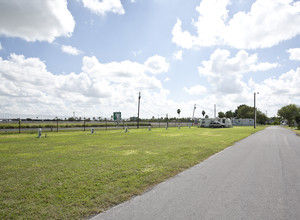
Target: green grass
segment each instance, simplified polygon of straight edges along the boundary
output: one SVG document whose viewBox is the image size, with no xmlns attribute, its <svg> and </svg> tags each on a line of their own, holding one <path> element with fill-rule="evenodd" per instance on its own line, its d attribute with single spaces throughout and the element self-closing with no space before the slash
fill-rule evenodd
<svg viewBox="0 0 300 220">
<path fill-rule="evenodd" d="M 0 219 L 72 219 L 85 218 L 105 210 L 134 196 L 142 193 L 150 187 L 205 159 L 264 127 L 259 127 L 255 130 L 251 127 L 236 127 L 228 129 L 182 128 L 154 129 L 150 132 L 146 129 L 133 129 L 126 133 L 120 130 L 100 131 L 92 135 L 82 131 L 54 133 L 48 133 L 48 138 L 36 138 L 37 134 L 14 134 L 0 135 L 0 192 L 1 196 L 0 207 Z"/>
<path fill-rule="evenodd" d="M 298 130 L 294 130 L 297 135 L 300 136 L 300 129 L 296 129 Z"/>
</svg>

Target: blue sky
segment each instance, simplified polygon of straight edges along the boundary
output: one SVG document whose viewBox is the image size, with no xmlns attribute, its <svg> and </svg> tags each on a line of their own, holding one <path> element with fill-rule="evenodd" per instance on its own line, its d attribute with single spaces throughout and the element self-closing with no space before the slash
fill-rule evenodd
<svg viewBox="0 0 300 220">
<path fill-rule="evenodd" d="M 74 114 L 79 117 L 110 117 L 114 111 L 121 111 L 123 119 L 137 115 L 138 92 L 141 92 L 141 118 L 177 116 L 176 109 L 181 108 L 181 117 L 191 117 L 196 103 L 195 117 L 200 117 L 203 109 L 212 118 L 215 103 L 218 111 L 235 110 L 237 106 L 242 104 L 253 105 L 253 93 L 258 91 L 257 102 L 258 108 L 270 116 L 276 116 L 278 108 L 291 103 L 300 105 L 300 2 L 289 0 L 253 0 L 249 1 L 233 0 L 192 0 L 188 1 L 146 0 L 80 0 L 66 1 L 62 0 L 24 1 L 8 1 L 0 0 L 0 117 L 11 115 L 21 115 L 21 117 L 37 117 L 48 116 L 70 117 Z"/>
</svg>

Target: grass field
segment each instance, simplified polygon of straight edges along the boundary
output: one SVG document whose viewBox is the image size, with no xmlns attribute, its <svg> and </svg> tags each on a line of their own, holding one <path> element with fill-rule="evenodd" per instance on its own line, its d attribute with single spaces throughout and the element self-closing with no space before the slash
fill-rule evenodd
<svg viewBox="0 0 300 220">
<path fill-rule="evenodd" d="M 238 127 L 227 129 L 185 128 L 153 129 L 149 131 L 145 129 L 133 129 L 126 133 L 121 130 L 99 131 L 93 135 L 82 131 L 71 132 L 49 133 L 47 138 L 36 138 L 37 134 L 16 134 L 0 135 L 0 193 L 1 197 L 0 206 L 0 219 L 71 219 L 86 218 L 103 211 L 134 196 L 142 193 L 150 187 L 205 159 L 264 127 L 259 127 L 255 130 L 251 127 Z"/>
</svg>

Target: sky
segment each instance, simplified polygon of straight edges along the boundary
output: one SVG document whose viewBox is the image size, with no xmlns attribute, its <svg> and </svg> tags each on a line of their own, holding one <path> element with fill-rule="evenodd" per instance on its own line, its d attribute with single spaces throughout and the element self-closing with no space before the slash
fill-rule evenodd
<svg viewBox="0 0 300 220">
<path fill-rule="evenodd" d="M 234 110 L 241 104 L 253 106 L 255 92 L 257 108 L 269 117 L 276 116 L 278 109 L 289 104 L 300 104 L 300 1 L 280 0 L 148 0 L 0 0 L 0 117 L 41 117 L 95 117 L 110 118 L 113 112 L 120 111 L 123 118 L 137 116 L 139 91 L 141 93 L 140 118 L 178 117 L 177 109 L 181 110 L 180 117 L 191 117 L 195 106 L 195 117 L 202 117 L 203 109 L 209 117 L 214 117 L 214 105 L 216 105 L 216 112 Z"/>
</svg>

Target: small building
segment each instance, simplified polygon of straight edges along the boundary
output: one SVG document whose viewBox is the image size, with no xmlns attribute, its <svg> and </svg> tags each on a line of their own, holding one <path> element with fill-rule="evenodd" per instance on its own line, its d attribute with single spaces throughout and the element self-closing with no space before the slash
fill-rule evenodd
<svg viewBox="0 0 300 220">
<path fill-rule="evenodd" d="M 235 118 L 233 119 L 232 120 L 232 125 L 235 126 L 254 126 L 254 119 L 239 119 Z"/>
<path fill-rule="evenodd" d="M 206 127 L 208 128 L 211 122 L 221 122 L 219 123 L 224 124 L 225 127 L 228 128 L 232 127 L 232 124 L 230 119 L 226 118 L 202 118 L 204 119 L 199 119 L 200 125 L 200 127 Z"/>
</svg>

